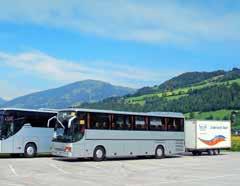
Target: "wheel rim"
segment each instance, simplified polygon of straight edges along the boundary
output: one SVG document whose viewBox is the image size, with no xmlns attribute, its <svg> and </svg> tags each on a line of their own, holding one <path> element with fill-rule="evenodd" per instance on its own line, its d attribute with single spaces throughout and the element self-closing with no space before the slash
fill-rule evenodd
<svg viewBox="0 0 240 186">
<path fill-rule="evenodd" d="M 34 148 L 30 146 L 30 147 L 27 148 L 27 154 L 31 156 L 34 155 Z"/>
<path fill-rule="evenodd" d="M 96 151 L 96 157 L 100 159 L 101 158 L 103 157 L 103 151 L 99 149 Z"/>
<path fill-rule="evenodd" d="M 158 148 L 157 151 L 157 156 L 160 157 L 163 155 L 163 150 L 160 148 Z"/>
</svg>

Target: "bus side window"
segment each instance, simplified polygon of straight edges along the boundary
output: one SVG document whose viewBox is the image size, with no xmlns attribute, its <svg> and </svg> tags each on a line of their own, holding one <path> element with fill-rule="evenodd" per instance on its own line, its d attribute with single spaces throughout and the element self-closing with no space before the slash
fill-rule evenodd
<svg viewBox="0 0 240 186">
<path fill-rule="evenodd" d="M 180 119 L 180 124 L 181 126 L 180 131 L 182 131 L 183 133 L 184 129 L 184 119 Z"/>
<path fill-rule="evenodd" d="M 146 130 L 145 117 L 141 116 L 135 116 L 135 130 Z"/>
<path fill-rule="evenodd" d="M 109 129 L 109 123 L 110 125 L 109 116 L 108 114 L 100 113 L 92 113 L 91 116 L 91 121 L 90 123 L 91 129 Z"/>
<path fill-rule="evenodd" d="M 179 131 L 180 129 L 180 119 L 174 118 L 169 118 L 167 124 L 167 130 L 170 131 Z"/>
<path fill-rule="evenodd" d="M 115 125 L 113 129 L 119 130 L 123 130 L 124 128 L 124 115 L 114 115 L 113 117 L 113 121 Z"/>
<path fill-rule="evenodd" d="M 176 128 L 175 131 L 184 131 L 184 119 L 180 118 L 176 118 L 175 121 Z"/>
<path fill-rule="evenodd" d="M 167 126 L 167 131 L 173 131 L 173 119 L 171 118 L 167 118 L 167 124 L 166 122 Z"/>
<path fill-rule="evenodd" d="M 163 123 L 163 119 L 159 117 L 150 117 L 150 130 L 157 131 L 163 131 L 164 129 Z"/>
<path fill-rule="evenodd" d="M 124 129 L 127 130 L 131 130 L 132 128 L 132 123 L 131 119 L 132 121 L 131 116 L 126 115 L 125 118 Z"/>
</svg>

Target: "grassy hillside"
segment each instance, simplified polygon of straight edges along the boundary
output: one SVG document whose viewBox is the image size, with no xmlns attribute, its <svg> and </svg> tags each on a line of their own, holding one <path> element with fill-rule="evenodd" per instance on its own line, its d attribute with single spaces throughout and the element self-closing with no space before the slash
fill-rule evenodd
<svg viewBox="0 0 240 186">
<path fill-rule="evenodd" d="M 229 110 L 223 109 L 221 110 L 205 112 L 198 112 L 186 113 L 185 115 L 186 119 L 193 119 L 206 120 L 210 119 L 211 120 L 230 120 L 231 114 L 233 110 Z"/>
<path fill-rule="evenodd" d="M 167 81 L 161 85 L 152 87 L 145 87 L 136 92 L 135 94 L 128 96 L 106 99 L 97 103 L 89 104 L 81 104 L 80 107 L 91 108 L 106 109 L 149 112 L 150 111 L 169 111 L 186 113 L 185 114 L 187 118 L 193 117 L 199 119 L 229 119 L 232 110 L 240 110 L 240 70 L 236 68 L 228 72 L 224 71 L 207 72 L 209 73 L 201 72 L 185 73 L 172 79 Z"/>
<path fill-rule="evenodd" d="M 231 151 L 240 151 L 240 136 L 232 136 L 232 146 Z"/>
<path fill-rule="evenodd" d="M 236 83 L 240 85 L 240 78 L 234 79 L 235 80 L 218 81 L 219 76 L 216 78 L 212 78 L 196 84 L 192 84 L 191 86 L 175 89 L 170 91 L 158 92 L 155 93 L 138 96 L 133 96 L 126 98 L 126 103 L 133 104 L 139 104 L 143 105 L 144 104 L 146 99 L 153 97 L 164 98 L 171 100 L 174 99 L 178 99 L 184 96 L 188 96 L 188 93 L 194 90 L 196 90 L 204 88 L 208 88 L 216 86 L 223 85 L 227 87 L 231 86 L 234 83 Z"/>
</svg>

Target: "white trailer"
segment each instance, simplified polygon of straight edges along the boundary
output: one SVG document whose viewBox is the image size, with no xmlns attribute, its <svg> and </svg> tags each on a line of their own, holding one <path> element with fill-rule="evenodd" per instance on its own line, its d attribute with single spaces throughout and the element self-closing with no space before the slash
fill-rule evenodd
<svg viewBox="0 0 240 186">
<path fill-rule="evenodd" d="M 185 147 L 187 152 L 192 152 L 193 155 L 200 155 L 203 153 L 201 152 L 206 152 L 210 155 L 214 155 L 219 154 L 221 149 L 227 149 L 231 148 L 231 122 L 229 121 L 210 121 L 204 120 L 206 121 L 194 120 L 188 120 L 190 121 L 185 121 Z"/>
</svg>

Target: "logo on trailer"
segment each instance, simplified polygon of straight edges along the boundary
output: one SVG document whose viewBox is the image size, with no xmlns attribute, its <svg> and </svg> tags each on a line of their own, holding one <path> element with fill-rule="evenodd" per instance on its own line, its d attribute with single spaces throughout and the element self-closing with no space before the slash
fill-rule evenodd
<svg viewBox="0 0 240 186">
<path fill-rule="evenodd" d="M 207 140 L 199 138 L 200 141 L 209 146 L 213 146 L 221 142 L 225 141 L 226 137 L 222 135 L 218 135 L 216 136 L 212 139 L 211 140 Z"/>
</svg>

